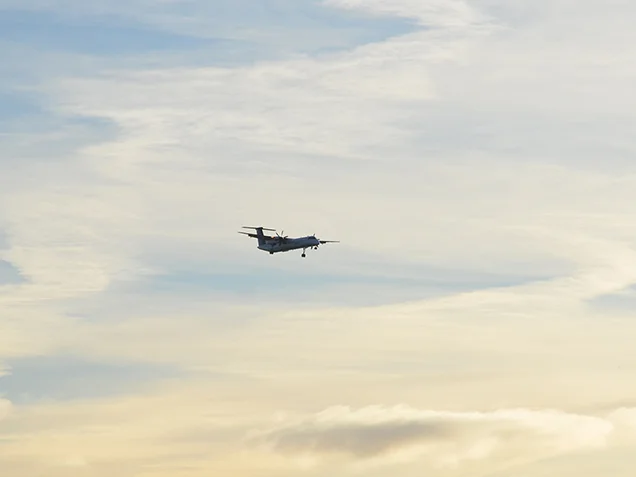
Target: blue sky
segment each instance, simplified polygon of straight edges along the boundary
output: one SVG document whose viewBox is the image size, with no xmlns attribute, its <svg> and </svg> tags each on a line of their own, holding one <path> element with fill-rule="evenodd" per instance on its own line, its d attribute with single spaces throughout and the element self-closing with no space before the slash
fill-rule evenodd
<svg viewBox="0 0 636 477">
<path fill-rule="evenodd" d="M 137 364 L 128 362 L 124 364 L 91 362 L 72 356 L 47 356 L 36 356 L 11 360 L 6 363 L 12 374 L 0 377 L 0 384 L 6 397 L 16 404 L 31 403 L 41 400 L 53 401 L 78 400 L 89 398 L 101 398 L 114 395 L 130 393 L 132 389 L 142 387 L 145 383 L 160 379 L 167 379 L 182 375 L 177 369 L 143 363 Z"/>
<path fill-rule="evenodd" d="M 11 283 L 18 283 L 22 281 L 22 277 L 20 275 L 18 270 L 8 262 L 4 261 L 0 261 L 0 283 L 4 284 Z"/>
<path fill-rule="evenodd" d="M 62 55 L 76 54 L 107 59 L 158 53 L 172 61 L 182 55 L 182 62 L 205 64 L 249 63 L 292 55 L 314 54 L 346 50 L 401 34 L 417 31 L 418 27 L 411 20 L 373 16 L 363 13 L 342 11 L 327 7 L 316 1 L 283 1 L 274 0 L 255 3 L 246 1 L 184 2 L 159 4 L 147 10 L 148 15 L 139 15 L 143 8 L 132 1 L 129 9 L 109 8 L 79 11 L 72 7 L 42 10 L 28 8 L 28 3 L 22 8 L 16 7 L 3 9 L 1 18 L 2 34 L 0 41 L 24 49 L 38 50 L 41 54 Z M 23 69 L 24 65 L 17 64 L 14 68 Z M 12 54 L 10 50 L 5 52 L 6 57 Z"/>
<path fill-rule="evenodd" d="M 606 8 L 589 1 L 368 0 L 216 0 L 59 2 L 0 0 L 0 409 L 0 475 L 49 475 L 147 477 L 230 475 L 330 476 L 428 473 L 445 477 L 558 475 L 584 477 L 600 475 L 576 465 L 579 454 L 611 470 L 615 449 L 634 449 L 633 409 L 611 403 L 634 402 L 633 292 L 636 281 L 633 69 L 629 4 Z M 295 236 L 310 234 L 341 242 L 301 253 L 268 255 L 258 250 L 255 241 L 235 233 L 244 225 L 261 224 Z M 624 469 L 633 468 L 633 454 L 619 455 Z M 512 448 L 505 437 L 514 431 L 520 445 Z"/>
<path fill-rule="evenodd" d="M 75 18 L 51 12 L 16 10 L 3 11 L 2 19 L 2 41 L 9 43 L 16 43 L 26 46 L 46 49 L 51 52 L 58 52 L 100 55 L 108 55 L 134 54 L 171 49 L 184 49 L 202 46 L 211 46 L 208 42 L 187 36 L 167 33 L 122 19 L 110 16 L 100 16 Z"/>
</svg>

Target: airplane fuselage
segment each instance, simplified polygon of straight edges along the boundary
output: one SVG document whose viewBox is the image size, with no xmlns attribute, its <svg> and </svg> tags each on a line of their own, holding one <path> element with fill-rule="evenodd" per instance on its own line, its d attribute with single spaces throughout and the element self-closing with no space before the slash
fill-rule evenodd
<svg viewBox="0 0 636 477">
<path fill-rule="evenodd" d="M 320 240 L 313 236 L 305 236 L 307 237 L 293 238 L 288 238 L 282 241 L 278 239 L 265 240 L 264 243 L 258 246 L 258 249 L 269 252 L 271 254 L 281 252 L 285 252 L 298 249 L 317 248 L 320 244 Z"/>
<path fill-rule="evenodd" d="M 282 252 L 287 252 L 293 250 L 302 249 L 301 258 L 306 256 L 305 249 L 318 249 L 319 245 L 329 243 L 336 243 L 339 241 L 327 240 L 320 240 L 313 235 L 295 238 L 290 238 L 286 236 L 282 236 L 276 233 L 276 236 L 266 235 L 262 232 L 265 230 L 277 232 L 273 229 L 267 228 L 261 226 L 259 227 L 249 227 L 245 226 L 242 228 L 253 229 L 257 232 L 253 233 L 240 231 L 239 233 L 249 236 L 258 240 L 257 248 L 270 254 Z"/>
</svg>

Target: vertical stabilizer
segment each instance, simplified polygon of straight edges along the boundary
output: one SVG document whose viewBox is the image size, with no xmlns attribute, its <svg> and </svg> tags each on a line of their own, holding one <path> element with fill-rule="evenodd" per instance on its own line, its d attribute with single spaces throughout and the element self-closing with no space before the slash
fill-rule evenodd
<svg viewBox="0 0 636 477">
<path fill-rule="evenodd" d="M 259 247 L 264 245 L 265 243 L 265 237 L 263 233 L 263 227 L 258 227 L 254 230 L 256 230 L 256 232 L 258 244 Z"/>
<path fill-rule="evenodd" d="M 275 229 L 266 228 L 261 226 L 257 227 L 248 227 L 244 226 L 243 228 L 248 229 L 254 229 L 256 232 L 256 234 L 248 234 L 249 236 L 257 238 L 259 248 L 260 247 L 266 244 L 266 237 L 263 232 L 263 230 L 274 231 L 275 233 Z"/>
</svg>

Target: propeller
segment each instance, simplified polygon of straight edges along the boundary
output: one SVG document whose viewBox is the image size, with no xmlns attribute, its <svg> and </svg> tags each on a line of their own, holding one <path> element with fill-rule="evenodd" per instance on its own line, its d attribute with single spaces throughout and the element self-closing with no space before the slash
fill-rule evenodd
<svg viewBox="0 0 636 477">
<path fill-rule="evenodd" d="M 288 237 L 289 236 L 281 236 L 277 231 L 276 234 L 280 242 L 285 242 Z M 283 233 L 284 233 L 284 230 L 280 231 Z"/>
</svg>

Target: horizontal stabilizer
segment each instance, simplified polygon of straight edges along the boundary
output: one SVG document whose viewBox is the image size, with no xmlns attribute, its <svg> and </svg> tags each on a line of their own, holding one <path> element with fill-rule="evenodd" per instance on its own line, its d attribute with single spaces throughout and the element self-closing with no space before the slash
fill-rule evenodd
<svg viewBox="0 0 636 477">
<path fill-rule="evenodd" d="M 271 231 L 276 231 L 276 229 L 269 228 L 263 227 L 254 227 L 244 226 L 241 228 L 250 229 L 259 229 Z"/>
<path fill-rule="evenodd" d="M 268 240 L 274 239 L 275 237 L 262 234 L 259 238 L 259 235 L 255 233 L 243 232 L 240 231 L 237 233 L 246 235 L 252 238 L 258 238 Z"/>
</svg>

